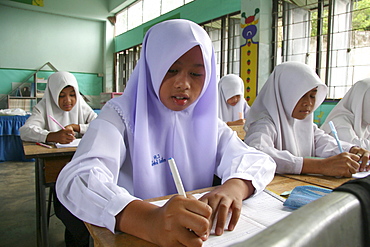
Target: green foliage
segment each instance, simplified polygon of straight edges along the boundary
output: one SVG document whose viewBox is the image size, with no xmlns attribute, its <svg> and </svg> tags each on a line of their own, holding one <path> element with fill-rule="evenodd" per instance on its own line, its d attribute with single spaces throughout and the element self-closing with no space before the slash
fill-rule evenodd
<svg viewBox="0 0 370 247">
<path fill-rule="evenodd" d="M 354 9 L 352 21 L 352 26 L 354 30 L 361 31 L 370 31 L 370 0 L 360 0 L 362 1 L 355 2 L 353 8 L 354 6 Z"/>
<path fill-rule="evenodd" d="M 370 0 L 362 0 L 358 1 L 354 1 L 353 3 L 352 24 L 352 29 L 358 31 L 370 31 Z M 317 25 L 318 15 L 316 10 L 311 12 L 311 23 L 312 27 L 311 32 L 311 36 L 313 37 L 317 35 Z M 326 8 L 325 7 L 324 12 L 322 19 L 323 23 L 322 31 L 323 29 L 323 35 L 327 35 L 328 25 L 328 9 Z"/>
</svg>

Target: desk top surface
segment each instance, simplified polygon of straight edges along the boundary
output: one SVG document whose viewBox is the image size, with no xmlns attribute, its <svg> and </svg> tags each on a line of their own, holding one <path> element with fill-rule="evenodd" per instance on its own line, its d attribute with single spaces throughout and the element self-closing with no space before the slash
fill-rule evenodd
<svg viewBox="0 0 370 247">
<path fill-rule="evenodd" d="M 24 153 L 26 158 L 39 158 L 56 156 L 60 156 L 73 155 L 75 152 L 77 148 L 76 147 L 60 148 L 56 148 L 55 145 L 51 145 L 52 147 L 53 148 L 48 148 L 41 146 L 34 144 L 36 143 L 30 142 L 23 142 Z"/>
<path fill-rule="evenodd" d="M 297 186 L 312 185 L 329 188 L 334 188 L 342 184 L 347 181 L 351 180 L 353 178 L 338 178 L 325 176 L 307 175 L 284 175 L 276 174 L 273 180 L 266 188 L 278 194 L 280 194 L 286 191 L 289 191 L 293 189 Z M 94 239 L 94 243 L 98 246 L 148 246 L 150 247 L 155 245 L 146 241 L 131 235 L 124 233 L 120 233 L 112 234 L 107 228 L 100 227 L 85 223 L 90 233 Z M 167 199 L 172 196 L 164 196 L 166 197 L 154 198 L 149 201 L 154 201 L 158 200 Z M 200 191 L 194 191 L 194 193 L 200 193 L 211 189 L 207 188 Z"/>
<path fill-rule="evenodd" d="M 298 181 L 305 182 L 309 183 L 313 185 L 329 189 L 333 189 L 337 187 L 350 180 L 355 179 L 353 178 L 338 178 L 329 176 L 319 175 L 300 175 L 286 174 L 282 174 L 284 175 L 279 175 L 281 176 L 293 179 Z"/>
<path fill-rule="evenodd" d="M 232 130 L 236 131 L 237 134 L 240 139 L 244 140 L 244 138 L 246 134 L 246 132 L 244 130 L 244 125 L 232 125 L 234 126 L 229 126 Z"/>
</svg>

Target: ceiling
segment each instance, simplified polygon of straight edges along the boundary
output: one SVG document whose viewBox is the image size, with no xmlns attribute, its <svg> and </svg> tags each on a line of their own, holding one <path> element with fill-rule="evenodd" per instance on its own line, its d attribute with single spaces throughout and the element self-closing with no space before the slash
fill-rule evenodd
<svg viewBox="0 0 370 247">
<path fill-rule="evenodd" d="M 135 1 L 136 0 L 34 0 L 35 2 L 43 4 L 43 6 L 38 6 L 32 5 L 32 0 L 0 0 L 0 5 L 3 5 L 16 8 L 59 15 L 92 20 L 107 20 L 107 17 L 113 15 L 125 6 Z"/>
</svg>

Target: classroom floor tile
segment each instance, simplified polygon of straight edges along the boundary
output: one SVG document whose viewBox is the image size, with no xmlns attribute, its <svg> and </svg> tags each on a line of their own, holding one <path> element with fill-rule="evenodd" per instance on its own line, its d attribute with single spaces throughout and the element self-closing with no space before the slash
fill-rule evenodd
<svg viewBox="0 0 370 247">
<path fill-rule="evenodd" d="M 16 246 L 21 247 L 32 247 L 37 246 L 36 241 L 36 213 L 35 190 L 35 183 L 34 162 L 2 162 L 0 165 L 0 246 L 5 247 L 12 247 Z M 65 246 L 64 241 L 64 224 L 55 216 L 50 217 L 49 234 L 49 242 L 51 247 L 60 247 Z"/>
</svg>

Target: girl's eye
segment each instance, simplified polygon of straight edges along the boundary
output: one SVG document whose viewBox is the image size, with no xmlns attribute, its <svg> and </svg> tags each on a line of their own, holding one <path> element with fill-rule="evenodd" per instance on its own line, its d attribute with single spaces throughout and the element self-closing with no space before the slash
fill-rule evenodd
<svg viewBox="0 0 370 247">
<path fill-rule="evenodd" d="M 202 74 L 198 73 L 190 73 L 191 75 L 195 76 L 199 77 L 197 76 L 202 76 Z"/>
<path fill-rule="evenodd" d="M 169 68 L 168 73 L 176 73 L 178 71 L 174 69 L 170 69 Z"/>
</svg>

